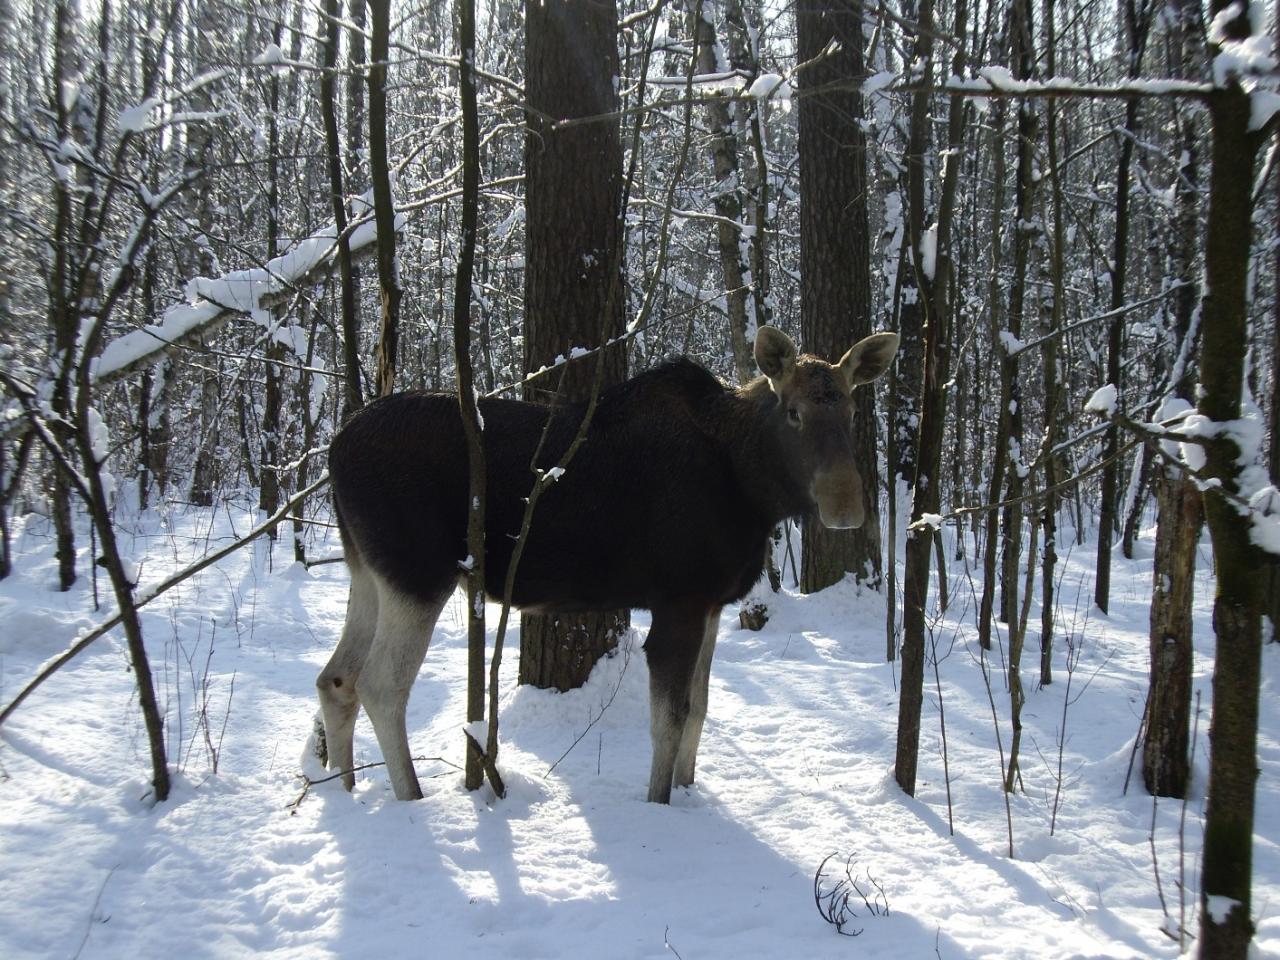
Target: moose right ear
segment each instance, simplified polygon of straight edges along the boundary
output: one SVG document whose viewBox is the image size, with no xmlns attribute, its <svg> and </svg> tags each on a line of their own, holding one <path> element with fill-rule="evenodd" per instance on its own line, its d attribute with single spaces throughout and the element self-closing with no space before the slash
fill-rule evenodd
<svg viewBox="0 0 1280 960">
<path fill-rule="evenodd" d="M 794 369 L 797 353 L 795 344 L 785 333 L 773 326 L 765 325 L 758 329 L 754 345 L 754 354 L 757 365 L 771 383 L 775 384 L 786 379 Z"/>
</svg>

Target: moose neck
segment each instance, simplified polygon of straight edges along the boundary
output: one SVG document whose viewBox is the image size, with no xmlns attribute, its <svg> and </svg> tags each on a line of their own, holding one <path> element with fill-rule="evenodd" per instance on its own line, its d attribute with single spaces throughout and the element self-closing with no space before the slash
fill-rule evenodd
<svg viewBox="0 0 1280 960">
<path fill-rule="evenodd" d="M 787 427 L 780 417 L 777 398 L 765 377 L 760 377 L 724 396 L 729 413 L 724 419 L 724 441 L 732 459 L 739 484 L 761 517 L 771 527 L 786 518 L 808 512 L 812 506 L 806 486 L 796 473 L 795 466 L 789 459 L 778 432 Z"/>
</svg>

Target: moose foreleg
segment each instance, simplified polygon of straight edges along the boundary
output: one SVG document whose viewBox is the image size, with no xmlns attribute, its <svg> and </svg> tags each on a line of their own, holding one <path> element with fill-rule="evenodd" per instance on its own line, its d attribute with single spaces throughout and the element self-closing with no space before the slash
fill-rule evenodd
<svg viewBox="0 0 1280 960">
<path fill-rule="evenodd" d="M 351 583 L 346 619 L 340 641 L 326 666 L 316 681 L 324 724 L 326 754 L 323 759 L 330 770 L 342 771 L 342 784 L 349 792 L 354 786 L 353 732 L 359 708 L 356 684 L 374 636 L 378 613 L 378 601 L 376 583 L 368 572 L 353 563 L 351 567 Z"/>
<path fill-rule="evenodd" d="M 422 794 L 410 754 L 406 726 L 407 704 L 412 687 L 425 656 L 436 621 L 452 589 L 452 584 L 434 601 L 418 600 L 380 582 L 377 627 L 368 658 L 358 680 L 358 695 L 374 727 L 396 798 L 400 800 L 420 799 Z"/>
<path fill-rule="evenodd" d="M 687 786 L 693 783 L 695 778 L 696 759 L 708 707 L 709 678 L 719 625 L 721 608 L 717 607 L 707 616 L 701 646 L 692 677 L 689 711 L 675 762 L 673 782 L 676 787 Z"/>
<path fill-rule="evenodd" d="M 705 626 L 705 611 L 682 611 L 678 613 L 654 609 L 653 622 L 645 647 L 650 676 L 652 759 L 648 798 L 650 802 L 669 803 L 676 762 L 690 713 L 693 678 L 702 643 Z"/>
</svg>

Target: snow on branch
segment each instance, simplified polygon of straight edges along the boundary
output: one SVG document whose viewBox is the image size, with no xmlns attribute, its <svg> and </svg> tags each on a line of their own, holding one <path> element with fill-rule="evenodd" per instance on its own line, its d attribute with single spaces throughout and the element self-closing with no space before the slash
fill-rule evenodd
<svg viewBox="0 0 1280 960">
<path fill-rule="evenodd" d="M 177 304 L 164 311 L 158 322 L 128 333 L 107 344 L 95 363 L 94 378 L 98 384 L 111 382 L 152 363 L 178 347 L 192 343 L 236 316 L 259 316 L 295 289 L 319 281 L 333 269 L 338 237 L 332 223 L 261 267 L 233 271 L 219 278 L 196 278 L 187 284 L 188 303 Z M 372 255 L 376 246 L 375 224 L 369 216 L 353 222 L 346 232 L 353 257 Z M 397 232 L 402 228 L 406 217 L 400 212 L 395 219 Z"/>
</svg>

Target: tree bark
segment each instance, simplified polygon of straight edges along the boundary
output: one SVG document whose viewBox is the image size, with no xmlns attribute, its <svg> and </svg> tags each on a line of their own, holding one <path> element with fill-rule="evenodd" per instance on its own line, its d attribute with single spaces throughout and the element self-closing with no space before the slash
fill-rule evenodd
<svg viewBox="0 0 1280 960">
<path fill-rule="evenodd" d="M 867 169 L 862 97 L 859 91 L 846 89 L 805 96 L 798 104 L 798 148 L 800 173 L 801 295 L 801 339 L 804 350 L 830 361 L 840 356 L 854 343 L 871 333 L 870 259 Z M 882 578 L 878 469 L 874 394 L 870 389 L 859 392 L 853 432 L 854 450 L 864 489 L 866 519 L 858 530 L 827 530 L 815 516 L 804 519 L 800 587 L 806 594 L 830 586 L 852 572 L 855 581 L 878 589 Z M 806 90 L 834 81 L 861 79 L 865 72 L 863 59 L 862 4 L 823 0 L 799 0 L 796 9 L 798 74 Z M 818 63 L 802 66 L 818 57 Z"/>
<path fill-rule="evenodd" d="M 378 397 L 394 393 L 398 359 L 400 301 L 402 296 L 396 252 L 395 210 L 393 202 L 387 140 L 387 81 L 389 58 L 390 0 L 369 0 L 371 27 L 368 104 L 370 175 L 372 181 L 377 240 L 377 263 L 380 291 L 381 317 L 375 390 Z M 327 0 L 336 6 L 337 0 Z"/>
<path fill-rule="evenodd" d="M 1116 310 L 1124 304 L 1129 244 L 1129 183 L 1134 148 L 1138 127 L 1139 99 L 1131 98 L 1126 105 L 1124 126 L 1121 134 L 1116 186 L 1114 241 L 1112 254 L 1110 310 Z M 1119 446 L 1118 427 L 1112 423 L 1104 434 L 1101 455 L 1106 462 L 1101 481 L 1095 580 L 1095 603 L 1104 614 L 1108 611 L 1109 603 L 1112 547 L 1117 525 L 1120 463 L 1116 455 Z M 1127 75 L 1131 78 L 1139 75 L 1150 19 L 1151 0 L 1126 0 L 1122 7 L 1128 44 Z M 1121 390 L 1124 316 L 1116 315 L 1108 324 L 1107 379 L 1117 390 Z"/>
<path fill-rule="evenodd" d="M 1039 177 L 1034 160 L 1039 132 L 1039 117 L 1032 103 L 1024 101 L 1019 106 L 1015 200 L 1016 220 L 1012 281 L 1010 285 L 1007 320 L 1008 330 L 1015 342 L 1021 339 L 1029 264 L 1032 251 L 1042 229 L 1035 211 L 1035 189 Z M 1006 792 L 1013 792 L 1018 777 L 1022 722 L 1021 712 L 1026 699 L 1021 677 L 1021 660 L 1025 637 L 1025 624 L 1019 613 L 1018 591 L 1023 519 L 1021 504 L 1013 502 L 1003 510 L 1003 573 L 1004 613 L 1009 635 L 1008 680 L 1012 729 L 1005 785 Z M 1023 403 L 1017 356 L 1005 350 L 1002 359 L 1007 375 L 1009 436 L 1008 451 L 997 451 L 997 455 L 1009 457 L 1007 501 L 1021 499 L 1027 467 L 1023 450 Z M 1020 81 L 1033 79 L 1035 58 L 1032 0 L 1013 0 L 1010 17 L 1014 77 Z"/>
<path fill-rule="evenodd" d="M 1200 952 L 1205 957 L 1246 960 L 1253 931 L 1251 916 L 1252 846 L 1256 783 L 1258 772 L 1256 749 L 1261 662 L 1261 555 L 1250 539 L 1251 518 L 1223 495 L 1239 492 L 1241 452 L 1235 439 L 1225 433 L 1206 442 L 1204 472 L 1222 485 L 1205 491 L 1204 509 L 1213 542 L 1218 581 L 1212 619 L 1217 640 L 1201 884 Z M 1250 98 L 1234 76 L 1209 96 L 1212 147 L 1205 256 L 1205 290 L 1201 305 L 1202 327 L 1199 412 L 1216 424 L 1227 424 L 1240 418 L 1247 336 L 1247 279 L 1252 226 L 1252 191 L 1256 154 L 1267 131 L 1250 131 Z M 1215 17 L 1232 5 L 1238 10 L 1223 26 L 1226 39 L 1240 41 L 1249 35 L 1249 2 L 1212 0 L 1210 10 Z"/>
<path fill-rule="evenodd" d="M 337 257 L 339 272 L 339 299 L 344 371 L 342 413 L 347 417 L 363 404 L 363 395 L 360 366 L 359 323 L 356 307 L 356 289 L 349 241 L 346 235 L 347 215 L 340 141 L 337 120 L 335 67 L 338 59 L 339 25 L 337 21 L 341 11 L 339 0 L 325 0 L 325 27 L 323 49 L 323 64 L 326 71 L 321 75 L 320 92 L 320 107 L 325 137 L 327 167 L 331 208 L 337 235 Z M 385 163 L 385 129 L 383 142 Z"/>
<path fill-rule="evenodd" d="M 612 113 L 618 106 L 613 80 L 619 73 L 617 7 L 611 3 L 575 4 L 563 0 L 526 6 L 526 97 L 530 108 L 525 146 L 526 177 L 525 370 L 531 373 L 578 348 L 593 348 L 618 336 L 623 330 L 624 302 L 621 283 L 622 202 L 622 153 L 619 123 L 612 120 L 553 130 L 555 120 Z M 627 610 L 585 615 L 523 615 L 521 625 L 520 682 L 564 691 L 582 685 L 600 657 L 613 648 L 628 622 Z M 572 362 L 525 388 L 525 399 L 562 402 L 586 400 L 594 379 L 594 362 Z M 621 343 L 606 348 L 604 383 L 618 383 L 625 377 L 626 353 Z M 601 544 L 598 549 L 623 549 L 621 544 Z"/>
<path fill-rule="evenodd" d="M 738 383 L 747 383 L 755 374 L 753 351 L 755 324 L 748 314 L 748 286 L 751 274 L 748 254 L 750 240 L 743 228 L 743 204 L 738 156 L 739 146 L 729 104 L 724 101 L 715 101 L 707 106 L 707 113 L 714 180 L 712 191 L 714 209 L 718 217 L 716 229 L 730 340 Z M 714 74 L 725 66 L 722 48 L 717 38 L 709 7 L 699 4 L 698 9 L 690 12 L 691 31 L 696 37 L 698 52 L 698 73 Z"/>
<path fill-rule="evenodd" d="M 911 514 L 912 527 L 906 539 L 904 563 L 902 673 L 895 761 L 895 779 L 905 794 L 915 795 L 922 702 L 930 553 L 934 545 L 934 530 L 923 521 L 925 513 L 939 513 L 941 500 L 941 458 L 945 421 L 945 381 L 949 346 L 947 318 L 951 309 L 952 291 L 950 229 L 958 180 L 960 148 L 963 140 L 965 104 L 957 97 L 949 103 L 947 159 L 934 225 L 936 230 L 934 270 L 925 267 L 922 240 L 926 228 L 924 155 L 929 141 L 930 116 L 928 91 L 913 94 L 907 154 L 907 233 L 913 272 L 918 284 L 922 321 L 922 355 L 923 365 Z M 919 0 L 913 59 L 925 65 L 931 61 L 934 33 L 932 0 Z M 968 4 L 961 0 L 955 6 L 955 34 L 963 36 L 967 29 Z M 958 50 L 951 67 L 953 74 L 964 75 L 963 53 Z M 923 86 L 928 87 L 928 66 Z"/>
<path fill-rule="evenodd" d="M 1150 617 L 1150 682 L 1144 728 L 1143 777 L 1147 790 L 1157 796 L 1184 797 L 1190 780 L 1190 737 L 1193 658 L 1193 627 L 1191 617 L 1197 548 L 1203 523 L 1201 496 L 1193 483 L 1165 459 L 1178 456 L 1171 448 L 1155 458 L 1157 522 Z M 1193 357 L 1193 323 L 1197 297 L 1198 205 L 1199 192 L 1197 112 L 1176 106 L 1174 121 L 1182 158 L 1174 190 L 1175 214 L 1169 238 L 1170 277 L 1186 285 L 1175 293 L 1172 303 L 1172 348 L 1177 357 Z M 1183 77 L 1198 76 L 1203 48 L 1196 25 L 1200 10 L 1194 0 L 1183 0 L 1170 8 L 1170 49 L 1177 62 L 1170 66 Z M 1195 384 L 1189 361 L 1179 370 L 1173 369 L 1170 395 L 1189 405 L 1194 402 Z"/>
</svg>

